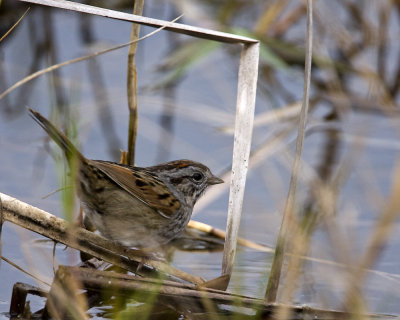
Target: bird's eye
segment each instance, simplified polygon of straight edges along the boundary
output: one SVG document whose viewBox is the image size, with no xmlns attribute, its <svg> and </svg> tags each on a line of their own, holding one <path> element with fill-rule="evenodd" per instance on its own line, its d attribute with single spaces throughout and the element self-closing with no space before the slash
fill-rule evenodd
<svg viewBox="0 0 400 320">
<path fill-rule="evenodd" d="M 196 182 L 201 182 L 199 181 L 203 180 L 203 175 L 201 173 L 197 172 L 196 172 L 192 175 L 192 179 Z"/>
</svg>

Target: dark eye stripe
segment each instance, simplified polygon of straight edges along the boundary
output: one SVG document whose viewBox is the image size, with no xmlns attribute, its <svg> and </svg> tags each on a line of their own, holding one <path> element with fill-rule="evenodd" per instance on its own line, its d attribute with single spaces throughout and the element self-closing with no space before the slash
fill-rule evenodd
<svg viewBox="0 0 400 320">
<path fill-rule="evenodd" d="M 188 179 L 196 182 L 200 182 L 202 180 L 198 180 L 198 181 L 193 178 L 193 175 L 187 175 L 183 176 L 175 178 L 171 178 L 170 182 L 176 185 L 177 185 L 181 184 L 184 179 Z"/>
<path fill-rule="evenodd" d="M 181 184 L 183 179 L 188 178 L 186 177 L 181 177 L 177 178 L 171 178 L 171 180 L 170 180 L 172 184 L 178 185 Z"/>
</svg>

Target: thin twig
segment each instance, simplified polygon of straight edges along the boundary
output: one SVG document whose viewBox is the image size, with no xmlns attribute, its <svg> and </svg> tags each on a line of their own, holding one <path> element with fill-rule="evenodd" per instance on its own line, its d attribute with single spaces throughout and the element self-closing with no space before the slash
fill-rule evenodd
<svg viewBox="0 0 400 320">
<path fill-rule="evenodd" d="M 163 26 L 138 39 L 133 41 L 103 50 L 84 56 L 69 60 L 46 68 L 38 71 L 21 80 L 17 82 L 9 88 L 0 94 L 0 100 L 8 94 L 17 88 L 26 83 L 42 75 L 60 68 L 68 65 L 86 60 L 103 54 L 117 50 L 130 45 L 130 44 L 141 41 L 153 35 L 167 27 Z M 176 21 L 182 17 L 182 15 L 172 21 L 172 22 Z"/>
<path fill-rule="evenodd" d="M 14 30 L 26 15 L 29 12 L 30 8 L 29 6 L 27 9 L 17 22 L 0 38 L 0 44 L 12 31 L 13 30 Z M 0 3 L 1 5 L 1 0 Z"/>
<path fill-rule="evenodd" d="M 41 198 L 42 200 L 46 199 L 51 196 L 55 194 L 68 188 L 73 188 L 70 186 L 64 186 L 66 187 L 62 187 L 55 190 L 45 195 Z"/>
<path fill-rule="evenodd" d="M 50 287 L 51 287 L 51 284 L 50 284 L 36 276 L 30 273 L 13 262 L 7 258 L 3 256 L 0 256 L 3 261 L 4 259 L 4 261 L 12 266 L 17 269 L 29 276 L 36 280 L 37 281 L 46 285 Z"/>
</svg>

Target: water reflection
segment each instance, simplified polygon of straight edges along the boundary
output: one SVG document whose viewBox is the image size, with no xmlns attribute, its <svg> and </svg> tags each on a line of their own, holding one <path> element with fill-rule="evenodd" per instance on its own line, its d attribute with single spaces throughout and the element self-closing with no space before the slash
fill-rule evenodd
<svg viewBox="0 0 400 320">
<path fill-rule="evenodd" d="M 295 301 L 326 307 L 341 307 L 341 292 L 346 285 L 346 271 L 338 262 L 359 261 L 389 193 L 393 169 L 399 154 L 398 135 L 398 93 L 400 86 L 397 37 L 397 3 L 388 1 L 366 2 L 361 6 L 351 1 L 333 2 L 315 2 L 316 25 L 315 32 L 316 42 L 313 69 L 313 107 L 309 125 L 319 124 L 319 128 L 308 135 L 304 153 L 305 167 L 311 168 L 315 179 L 303 181 L 299 188 L 299 211 L 315 216 L 310 255 L 323 261 L 306 262 Z M 0 190 L 53 213 L 61 215 L 59 194 L 42 201 L 42 196 L 59 187 L 55 167 L 50 155 L 53 149 L 48 143 L 43 144 L 43 134 L 26 115 L 25 104 L 35 108 L 44 114 L 54 116 L 65 130 L 76 124 L 76 136 L 88 158 L 119 160 L 119 149 L 126 147 L 127 124 L 126 87 L 126 49 L 55 71 L 26 84 L 0 100 Z M 241 231 L 246 238 L 271 245 L 275 243 L 290 177 L 290 157 L 296 132 L 296 118 L 286 106 L 301 99 L 303 83 L 304 4 L 292 1 L 276 2 L 224 2 L 208 1 L 200 5 L 192 4 L 199 14 L 189 12 L 185 22 L 201 25 L 206 22 L 195 18 L 205 16 L 220 30 L 242 32 L 246 29 L 261 40 L 262 49 L 256 119 L 276 109 L 288 111 L 287 116 L 256 126 Z M 190 158 L 206 163 L 216 171 L 230 167 L 233 137 L 217 128 L 232 126 L 236 94 L 237 50 L 230 46 L 199 46 L 189 52 L 191 57 L 203 47 L 207 53 L 185 65 L 190 65 L 179 77 L 156 88 L 164 74 L 159 67 L 169 55 L 193 43 L 187 37 L 162 33 L 139 44 L 138 63 L 140 111 L 137 164 L 146 165 L 179 158 Z M 82 55 L 96 47 L 112 46 L 129 40 L 130 24 L 35 7 L 17 28 L 0 45 L 0 88 L 2 92 L 24 77 L 44 67 Z M 369 310 L 399 314 L 397 276 L 399 272 L 399 241 L 392 236 L 375 267 L 379 273 L 369 272 L 365 287 L 365 296 Z M 231 291 L 263 297 L 272 255 L 241 249 L 239 253 Z M 178 250 L 171 256 L 174 265 L 209 279 L 220 275 L 221 253 L 209 249 L 220 248 L 220 243 L 190 241 L 180 245 L 180 249 L 207 248 L 207 252 L 194 253 Z M 320 225 L 318 200 L 310 191 L 316 180 L 328 186 L 338 183 L 337 200 L 332 209 L 338 239 L 328 239 L 326 226 Z M 20 245 L 33 234 L 16 231 L 6 223 L 3 234 L 3 252 L 28 268 L 30 264 Z M 227 193 L 225 189 L 221 197 L 201 211 L 195 218 L 224 229 L 226 220 Z M 17 20 L 26 7 L 14 1 L 3 2 L 0 10 L 2 34 Z M 186 8 L 154 1 L 149 3 L 145 15 L 168 19 Z M 17 281 L 35 282 L 2 265 L 1 273 L 8 282 L 0 288 L 0 300 L 9 302 L 13 283 Z M 56 263 L 70 264 L 79 260 L 57 249 Z M 37 256 L 51 259 L 50 248 L 39 248 Z M 41 265 L 42 274 L 52 277 L 51 268 Z M 266 19 L 272 7 L 278 13 L 272 20 Z M 0 305 L 0 312 L 8 311 L 8 303 Z M 189 57 L 182 55 L 177 63 L 187 62 Z M 129 4 L 119 10 L 132 11 Z M 394 224 L 395 234 L 400 226 Z"/>
</svg>

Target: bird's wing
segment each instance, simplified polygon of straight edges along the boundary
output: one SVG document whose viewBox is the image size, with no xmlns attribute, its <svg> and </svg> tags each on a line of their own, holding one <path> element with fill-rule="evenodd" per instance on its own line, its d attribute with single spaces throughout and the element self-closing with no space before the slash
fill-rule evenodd
<svg viewBox="0 0 400 320">
<path fill-rule="evenodd" d="M 137 170 L 133 167 L 129 167 L 109 162 L 94 160 L 90 160 L 90 163 L 100 170 L 123 189 L 153 209 L 165 218 L 171 218 L 181 205 L 178 199 L 171 193 L 166 185 L 159 179 L 153 175 L 143 170 Z"/>
</svg>

